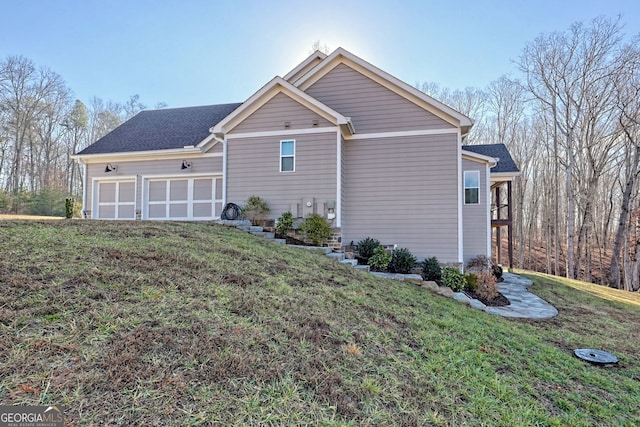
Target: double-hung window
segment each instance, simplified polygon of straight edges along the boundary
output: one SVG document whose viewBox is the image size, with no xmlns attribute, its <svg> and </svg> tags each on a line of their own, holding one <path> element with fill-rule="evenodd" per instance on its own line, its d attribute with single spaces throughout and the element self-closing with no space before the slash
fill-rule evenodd
<svg viewBox="0 0 640 427">
<path fill-rule="evenodd" d="M 295 172 L 295 140 L 281 140 L 280 143 L 280 172 Z"/>
<path fill-rule="evenodd" d="M 464 200 L 465 204 L 479 204 L 479 195 L 480 179 L 480 175 L 479 171 L 464 171 Z"/>
</svg>

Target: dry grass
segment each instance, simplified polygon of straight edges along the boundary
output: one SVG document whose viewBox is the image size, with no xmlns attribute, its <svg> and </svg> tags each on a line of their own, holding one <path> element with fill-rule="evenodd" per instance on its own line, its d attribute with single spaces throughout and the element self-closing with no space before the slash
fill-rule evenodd
<svg viewBox="0 0 640 427">
<path fill-rule="evenodd" d="M 201 224 L 75 221 L 0 221 L 0 404 L 64 404 L 70 426 L 239 425 L 411 426 L 416 425 L 573 425 L 632 426 L 640 416 L 640 364 L 638 360 L 640 307 L 604 299 L 563 284 L 539 281 L 534 287 L 561 310 L 559 318 L 544 322 L 515 321 L 494 317 L 404 283 L 378 279 L 311 252 L 277 245 L 235 230 Z M 597 369 L 576 359 L 570 351 L 580 345 L 613 350 L 621 360 L 619 368 Z"/>
</svg>

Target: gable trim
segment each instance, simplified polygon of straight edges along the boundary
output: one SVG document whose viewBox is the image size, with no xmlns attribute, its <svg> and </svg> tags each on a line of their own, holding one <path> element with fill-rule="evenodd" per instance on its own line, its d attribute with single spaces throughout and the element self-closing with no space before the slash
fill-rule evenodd
<svg viewBox="0 0 640 427">
<path fill-rule="evenodd" d="M 462 157 L 468 160 L 475 161 L 479 161 L 488 163 L 491 168 L 497 164 L 497 160 L 496 158 L 480 154 L 462 149 L 461 152 Z"/>
<path fill-rule="evenodd" d="M 209 130 L 214 134 L 226 134 L 229 132 L 279 93 L 283 93 L 287 96 L 329 121 L 340 126 L 347 133 L 353 133 L 354 131 L 350 118 L 346 117 L 302 91 L 280 77 L 275 77 L 247 100 L 243 104 Z"/>
<path fill-rule="evenodd" d="M 240 133 L 234 134 L 230 134 L 226 135 L 226 139 L 252 138 L 257 137 L 263 137 L 284 136 L 297 135 L 314 134 L 334 132 L 340 128 L 336 126 L 337 127 L 328 127 L 301 129 L 279 130 L 273 131 L 251 132 Z"/>
<path fill-rule="evenodd" d="M 357 134 L 346 136 L 344 140 L 354 140 L 364 139 L 385 138 L 397 137 L 418 136 L 435 135 L 444 134 L 457 134 L 460 129 L 454 128 L 448 129 L 439 129 L 421 130 L 407 131 L 385 132 L 362 134 Z"/>
<path fill-rule="evenodd" d="M 294 80 L 307 73 L 320 62 L 325 59 L 327 55 L 317 50 L 283 77 L 286 81 L 291 82 L 292 78 Z M 316 62 L 316 64 L 312 63 Z"/>
<path fill-rule="evenodd" d="M 457 111 L 380 69 L 341 48 L 339 48 L 327 57 L 319 64 L 295 82 L 294 85 L 304 91 L 306 90 L 338 65 L 342 63 L 350 67 L 388 89 L 457 127 L 463 128 L 463 134 L 467 133 L 473 123 L 470 119 Z"/>
</svg>

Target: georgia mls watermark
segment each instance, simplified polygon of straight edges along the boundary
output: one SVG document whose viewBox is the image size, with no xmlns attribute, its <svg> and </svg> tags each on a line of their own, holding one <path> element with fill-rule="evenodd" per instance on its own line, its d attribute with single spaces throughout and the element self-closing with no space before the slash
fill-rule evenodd
<svg viewBox="0 0 640 427">
<path fill-rule="evenodd" d="M 58 406 L 0 406 L 0 427 L 64 427 L 64 416 L 62 407 Z"/>
</svg>

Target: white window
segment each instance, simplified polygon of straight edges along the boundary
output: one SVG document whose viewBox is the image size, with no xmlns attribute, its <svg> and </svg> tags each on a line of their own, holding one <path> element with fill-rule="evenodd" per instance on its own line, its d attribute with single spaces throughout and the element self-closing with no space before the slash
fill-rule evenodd
<svg viewBox="0 0 640 427">
<path fill-rule="evenodd" d="M 295 171 L 295 140 L 284 140 L 280 142 L 280 172 L 291 172 Z"/>
<path fill-rule="evenodd" d="M 464 174 L 464 200 L 465 204 L 479 204 L 480 171 L 465 171 Z"/>
</svg>

